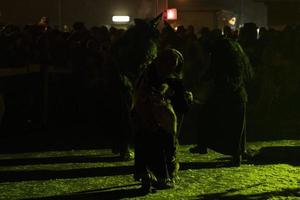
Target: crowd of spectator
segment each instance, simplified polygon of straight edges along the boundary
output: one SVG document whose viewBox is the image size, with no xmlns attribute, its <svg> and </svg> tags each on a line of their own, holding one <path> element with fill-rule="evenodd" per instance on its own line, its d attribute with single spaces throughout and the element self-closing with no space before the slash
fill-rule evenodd
<svg viewBox="0 0 300 200">
<path fill-rule="evenodd" d="M 297 103 L 300 97 L 298 92 L 299 88 L 300 40 L 300 25 L 288 26 L 283 30 L 268 29 L 263 27 L 259 28 L 253 23 L 248 23 L 238 30 L 232 30 L 228 27 L 211 30 L 205 26 L 197 32 L 192 26 L 187 27 L 179 26 L 176 31 L 166 22 L 160 33 L 159 48 L 172 47 L 182 52 L 185 62 L 184 72 L 186 86 L 193 92 L 196 102 L 201 104 L 209 93 L 209 85 L 206 81 L 206 76 L 208 72 L 210 49 L 216 39 L 220 37 L 229 37 L 239 41 L 249 57 L 255 73 L 254 80 L 249 89 L 249 112 L 251 112 L 250 125 L 255 130 L 275 120 L 288 121 L 294 119 L 300 109 Z M 110 56 L 111 48 L 126 30 L 103 26 L 87 28 L 82 22 L 75 22 L 70 31 L 50 28 L 47 23 L 40 23 L 33 25 L 27 25 L 22 28 L 14 25 L 0 25 L 0 68 L 15 68 L 27 66 L 33 64 L 38 64 L 42 67 L 50 65 L 57 69 L 65 69 L 67 73 L 63 74 L 57 73 L 52 74 L 49 79 L 49 104 L 53 120 L 62 116 L 71 119 L 75 115 L 70 113 L 65 105 L 76 102 L 81 105 L 81 112 L 89 113 L 93 104 L 97 104 L 95 99 L 101 99 L 109 87 L 108 82 L 110 70 L 104 63 L 106 58 Z M 10 100 L 11 96 L 5 94 L 7 84 L 1 86 L 1 92 L 4 97 L 4 102 L 13 101 L 17 104 L 21 104 L 26 111 L 23 117 L 25 121 L 31 120 L 28 114 L 30 107 L 35 107 L 33 102 L 40 101 L 42 97 L 36 98 L 30 87 L 37 87 L 37 82 L 31 82 L 27 88 L 30 94 L 23 97 L 28 99 L 20 103 L 22 99 Z M 67 110 L 64 115 L 60 115 L 61 107 Z M 33 91 L 42 93 L 45 88 L 40 88 Z M 69 107 L 69 111 L 75 110 Z"/>
</svg>

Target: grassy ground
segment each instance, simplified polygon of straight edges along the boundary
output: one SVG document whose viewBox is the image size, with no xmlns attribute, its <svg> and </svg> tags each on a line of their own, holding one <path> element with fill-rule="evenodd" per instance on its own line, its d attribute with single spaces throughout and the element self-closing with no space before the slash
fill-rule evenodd
<svg viewBox="0 0 300 200">
<path fill-rule="evenodd" d="M 127 162 L 121 162 L 108 149 L 38 152 L 30 153 L 0 154 L 0 199 L 6 200 L 21 199 L 43 199 L 47 200 L 70 199 L 85 199 L 89 200 L 104 199 L 200 199 L 235 199 L 240 200 L 247 199 L 300 199 L 300 140 L 281 140 L 279 141 L 257 142 L 249 142 L 249 147 L 254 156 L 244 161 L 241 167 L 229 167 L 228 162 L 230 157 L 211 151 L 206 155 L 200 155 L 190 154 L 188 150 L 191 146 L 187 145 L 181 146 L 179 150 L 179 157 L 181 168 L 179 173 L 180 179 L 174 189 L 156 191 L 144 197 L 139 191 L 140 184 L 132 179 L 133 161 Z"/>
</svg>

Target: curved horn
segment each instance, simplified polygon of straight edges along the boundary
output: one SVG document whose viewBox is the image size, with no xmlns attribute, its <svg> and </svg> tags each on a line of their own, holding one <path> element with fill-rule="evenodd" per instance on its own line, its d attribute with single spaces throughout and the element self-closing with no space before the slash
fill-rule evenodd
<svg viewBox="0 0 300 200">
<path fill-rule="evenodd" d="M 173 32 L 174 32 L 174 30 L 172 26 L 166 21 L 164 21 L 164 28 L 166 28 L 166 30 Z"/>
<path fill-rule="evenodd" d="M 157 27 L 161 20 L 163 15 L 163 13 L 162 11 L 159 15 L 150 21 L 150 25 L 154 26 L 152 27 Z"/>
</svg>

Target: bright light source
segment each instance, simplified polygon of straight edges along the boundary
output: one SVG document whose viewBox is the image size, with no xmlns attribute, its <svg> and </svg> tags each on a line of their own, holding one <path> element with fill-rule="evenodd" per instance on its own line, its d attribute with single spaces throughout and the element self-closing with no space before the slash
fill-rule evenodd
<svg viewBox="0 0 300 200">
<path fill-rule="evenodd" d="M 175 8 L 171 8 L 173 9 L 167 9 L 167 17 L 166 15 L 167 20 L 177 20 L 177 9 Z"/>
<path fill-rule="evenodd" d="M 228 23 L 233 26 L 236 24 L 236 17 L 232 17 L 229 21 L 228 19 Z"/>
<path fill-rule="evenodd" d="M 113 22 L 122 23 L 126 23 L 130 21 L 130 17 L 128 16 L 113 16 L 112 19 Z"/>
</svg>

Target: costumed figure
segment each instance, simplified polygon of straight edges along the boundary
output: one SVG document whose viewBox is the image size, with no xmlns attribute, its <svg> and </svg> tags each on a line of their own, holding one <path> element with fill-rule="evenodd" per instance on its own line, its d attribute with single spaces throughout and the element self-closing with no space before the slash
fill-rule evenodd
<svg viewBox="0 0 300 200">
<path fill-rule="evenodd" d="M 178 69 L 182 69 L 183 60 L 182 56 L 176 49 L 166 49 L 161 52 L 155 60 L 145 71 L 141 76 L 137 83 L 134 99 L 134 107 L 133 111 L 135 116 L 136 127 L 135 148 L 135 180 L 142 180 L 142 189 L 146 192 L 151 191 L 151 188 L 162 189 L 172 188 L 177 177 L 177 173 L 179 165 L 176 159 L 176 152 L 178 127 L 178 117 L 175 109 L 178 108 L 178 114 L 180 118 L 182 117 L 180 107 L 184 107 L 175 95 L 178 89 L 176 85 L 179 73 Z M 171 103 L 173 98 L 174 105 Z"/>
<path fill-rule="evenodd" d="M 194 153 L 205 153 L 207 152 L 206 148 L 210 148 L 220 153 L 233 156 L 231 164 L 238 167 L 241 163 L 242 156 L 246 151 L 246 107 L 248 96 L 245 88 L 246 84 L 253 75 L 253 71 L 251 65 L 247 56 L 244 52 L 239 43 L 231 39 L 225 38 L 217 40 L 212 51 L 211 60 L 211 73 L 214 84 L 213 93 L 203 109 L 203 116 L 201 126 L 203 133 L 199 138 L 198 145 L 192 149 Z"/>
<path fill-rule="evenodd" d="M 159 34 L 158 30 L 156 28 L 162 16 L 162 14 L 151 20 L 135 19 L 135 24 L 128 29 L 112 46 L 112 57 L 107 65 L 109 68 L 109 88 L 107 94 L 109 102 L 107 103 L 110 107 L 108 116 L 109 120 L 114 122 L 114 126 L 109 128 L 113 136 L 112 152 L 119 153 L 124 160 L 129 160 L 133 158 L 133 155 L 129 148 L 130 144 L 132 141 L 134 131 L 132 124 L 131 110 L 133 105 L 133 99 L 134 86 L 139 76 L 155 58 L 157 55 L 157 46 Z"/>
</svg>

